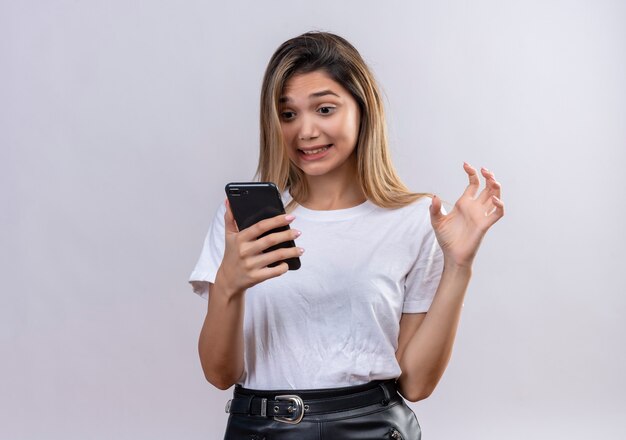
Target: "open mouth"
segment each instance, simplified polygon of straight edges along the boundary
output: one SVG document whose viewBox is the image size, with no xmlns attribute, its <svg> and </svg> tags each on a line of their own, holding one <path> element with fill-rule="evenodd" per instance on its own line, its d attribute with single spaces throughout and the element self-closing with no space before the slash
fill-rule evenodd
<svg viewBox="0 0 626 440">
<path fill-rule="evenodd" d="M 298 149 L 299 153 L 305 156 L 306 157 L 314 157 L 322 154 L 326 152 L 330 148 L 334 145 L 333 144 L 329 144 L 327 145 L 318 147 L 311 149 Z"/>
</svg>

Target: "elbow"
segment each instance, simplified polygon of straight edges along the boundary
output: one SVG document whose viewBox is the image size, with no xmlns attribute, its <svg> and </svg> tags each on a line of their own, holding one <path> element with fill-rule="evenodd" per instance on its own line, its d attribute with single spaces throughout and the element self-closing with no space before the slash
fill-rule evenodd
<svg viewBox="0 0 626 440">
<path fill-rule="evenodd" d="M 209 381 L 212 385 L 220 390 L 228 390 L 233 384 L 234 386 L 234 382 L 222 381 L 209 380 Z"/>
<path fill-rule="evenodd" d="M 227 390 L 235 384 L 242 375 L 243 371 L 236 373 L 236 370 L 227 368 L 224 364 L 217 364 L 204 357 L 201 356 L 200 362 L 205 378 L 211 385 L 221 390 Z"/>
<path fill-rule="evenodd" d="M 243 367 L 237 368 L 230 368 L 231 364 L 227 359 L 226 361 L 218 359 L 209 352 L 199 346 L 200 364 L 206 380 L 215 387 L 221 390 L 226 390 L 233 386 L 243 375 Z"/>
<path fill-rule="evenodd" d="M 405 391 L 401 391 L 401 393 L 406 400 L 413 403 L 423 400 L 427 398 L 431 395 L 434 390 L 434 387 L 430 387 L 428 388 L 418 389 Z"/>
<path fill-rule="evenodd" d="M 410 382 L 406 380 L 400 380 L 398 383 L 399 387 L 398 391 L 406 400 L 414 403 L 426 399 L 433 393 L 435 388 L 436 388 L 437 382 Z"/>
<path fill-rule="evenodd" d="M 226 390 L 233 386 L 237 382 L 227 375 L 211 373 L 213 372 L 204 371 L 205 378 L 210 384 L 217 388 L 221 390 Z"/>
</svg>

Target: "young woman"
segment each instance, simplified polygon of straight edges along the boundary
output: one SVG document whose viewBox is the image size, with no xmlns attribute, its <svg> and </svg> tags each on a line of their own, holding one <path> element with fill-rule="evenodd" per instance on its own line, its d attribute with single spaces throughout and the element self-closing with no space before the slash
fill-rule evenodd
<svg viewBox="0 0 626 440">
<path fill-rule="evenodd" d="M 486 231 L 504 214 L 499 185 L 491 171 L 480 170 L 487 184 L 481 192 L 478 171 L 464 163 L 470 183 L 449 214 L 442 213 L 440 198 L 409 192 L 395 173 L 389 157 L 382 100 L 374 79 L 356 49 L 340 36 L 315 31 L 286 41 L 271 58 L 264 78 L 261 95 L 261 142 L 258 178 L 277 183 L 289 212 L 239 231 L 227 203 L 219 209 L 207 236 L 202 254 L 190 280 L 196 292 L 208 298 L 208 309 L 199 340 L 200 359 L 207 380 L 221 390 L 237 385 L 226 411 L 230 413 L 225 439 L 419 439 L 421 435 L 417 420 L 400 395 L 413 403 L 430 395 L 441 377 L 449 360 L 475 254 Z M 269 268 L 269 264 L 293 257 L 301 257 L 302 268 L 290 272 L 285 262 Z M 298 247 L 262 252 L 274 244 L 295 239 Z M 264 232 L 289 224 L 292 229 L 258 238 Z"/>
</svg>

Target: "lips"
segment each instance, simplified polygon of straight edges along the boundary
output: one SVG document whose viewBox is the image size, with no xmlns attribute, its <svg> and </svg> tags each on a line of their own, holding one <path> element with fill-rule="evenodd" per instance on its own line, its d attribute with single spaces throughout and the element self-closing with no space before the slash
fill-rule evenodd
<svg viewBox="0 0 626 440">
<path fill-rule="evenodd" d="M 312 155 L 320 153 L 327 150 L 332 146 L 330 145 L 325 145 L 327 146 L 323 146 L 316 148 L 312 149 L 308 149 L 304 150 L 305 149 L 300 149 L 301 152 L 306 155 Z"/>
<path fill-rule="evenodd" d="M 332 144 L 328 144 L 326 145 L 319 145 L 306 148 L 299 148 L 298 151 L 300 157 L 304 160 L 315 160 L 323 158 L 327 153 L 329 149 L 334 145 Z"/>
</svg>

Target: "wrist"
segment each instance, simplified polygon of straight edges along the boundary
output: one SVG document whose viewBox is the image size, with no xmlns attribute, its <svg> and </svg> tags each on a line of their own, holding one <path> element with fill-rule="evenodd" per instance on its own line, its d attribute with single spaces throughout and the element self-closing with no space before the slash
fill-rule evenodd
<svg viewBox="0 0 626 440">
<path fill-rule="evenodd" d="M 471 277 L 472 273 L 472 262 L 461 262 L 455 261 L 451 259 L 444 258 L 444 264 L 443 271 L 450 274 L 455 275 Z"/>
<path fill-rule="evenodd" d="M 246 288 L 238 288 L 228 281 L 228 277 L 223 273 L 222 269 L 219 269 L 216 275 L 214 286 L 215 286 L 215 291 L 220 293 L 218 294 L 223 297 L 229 301 L 237 299 L 241 297 L 245 294 Z"/>
</svg>

